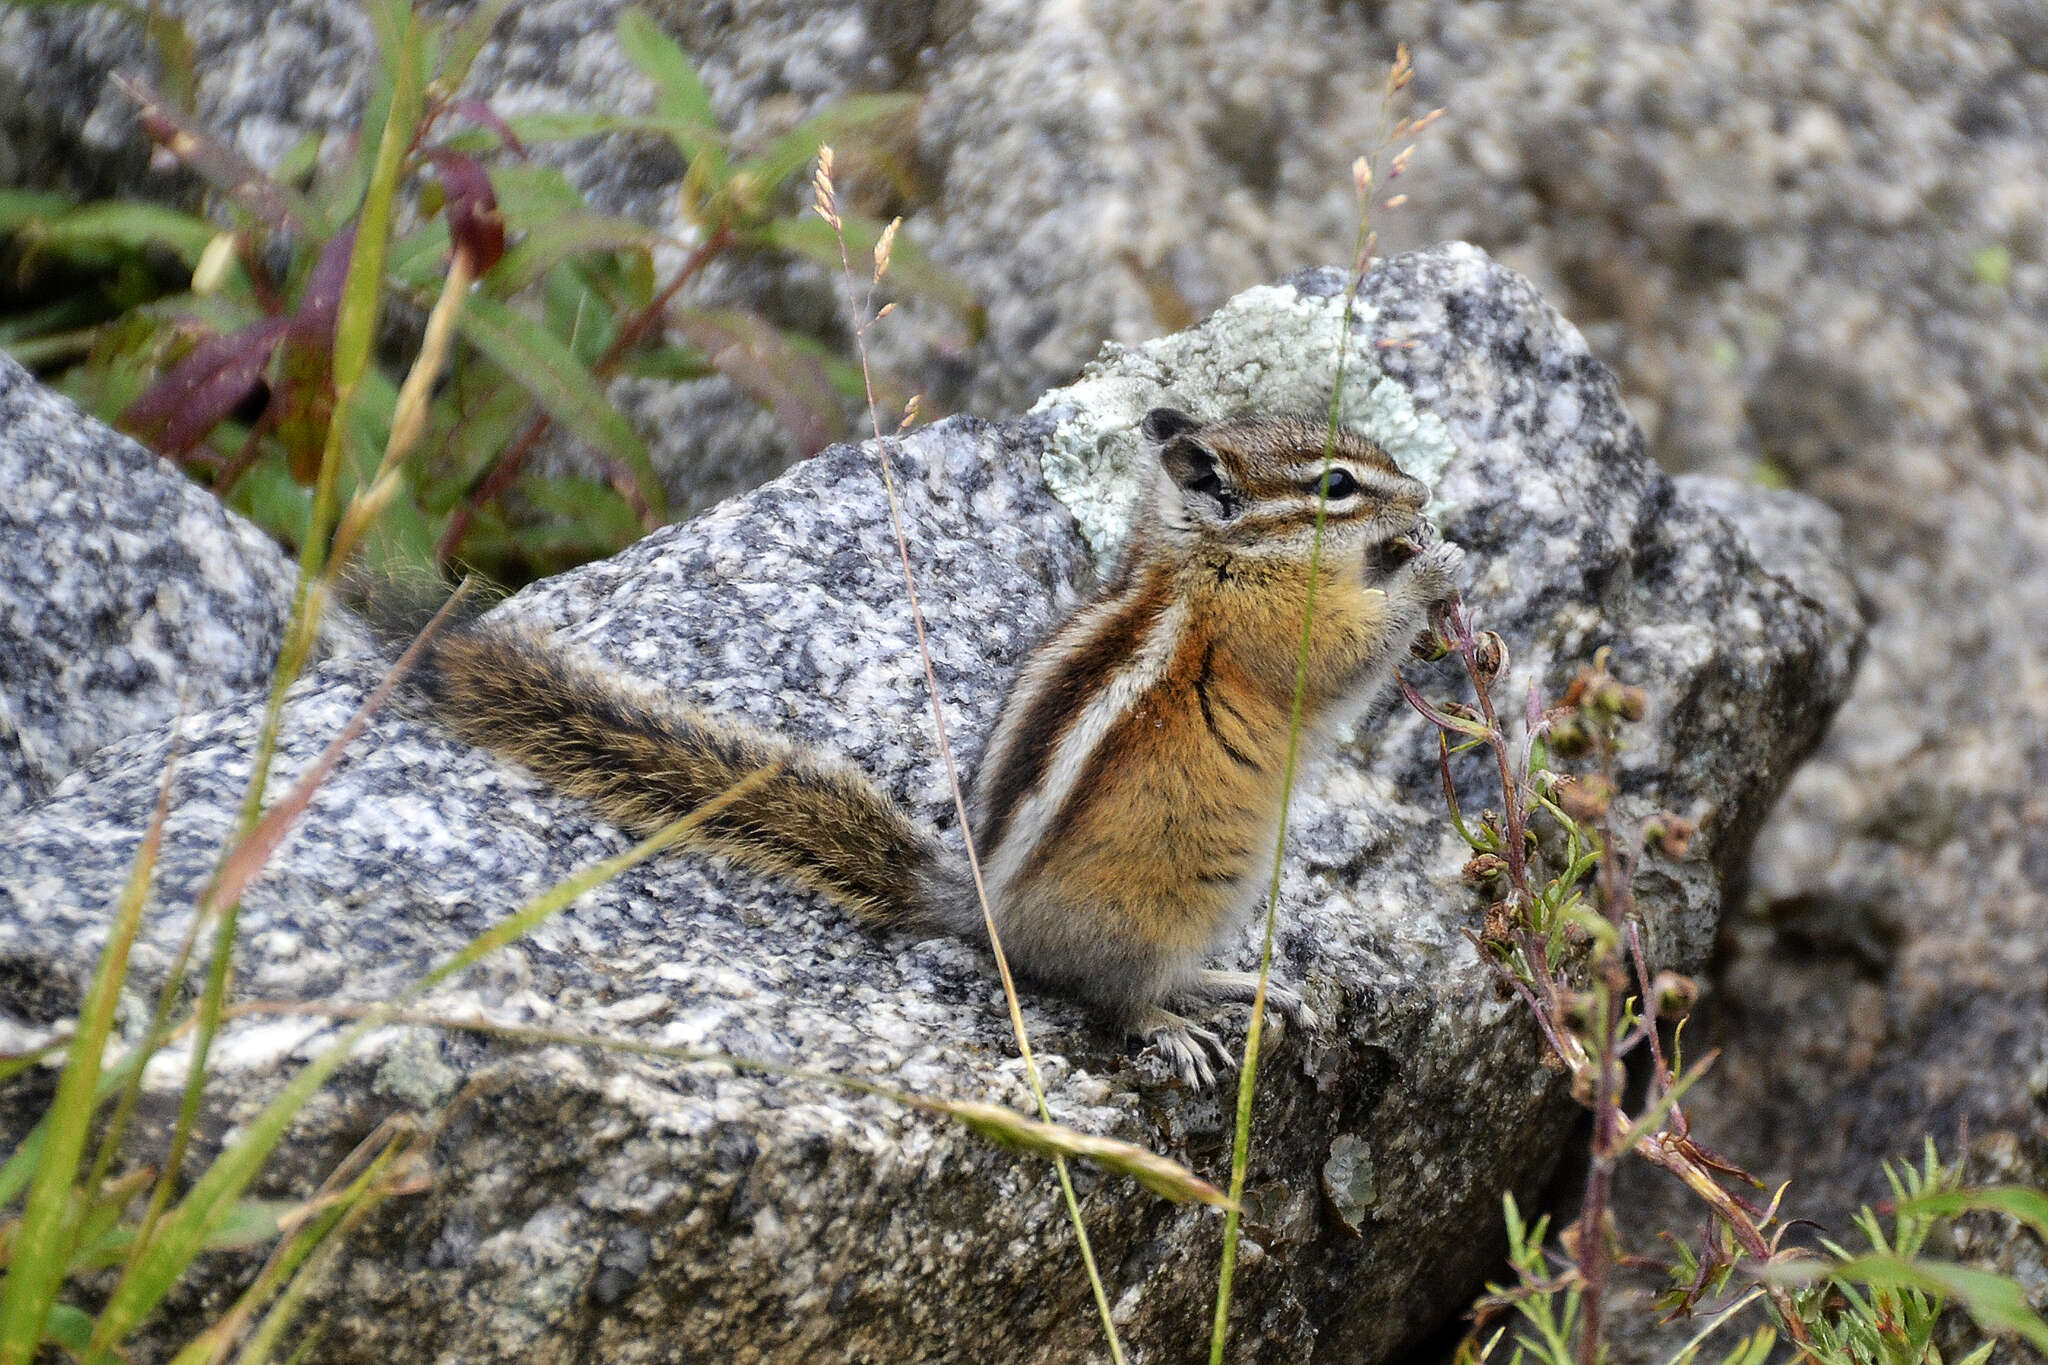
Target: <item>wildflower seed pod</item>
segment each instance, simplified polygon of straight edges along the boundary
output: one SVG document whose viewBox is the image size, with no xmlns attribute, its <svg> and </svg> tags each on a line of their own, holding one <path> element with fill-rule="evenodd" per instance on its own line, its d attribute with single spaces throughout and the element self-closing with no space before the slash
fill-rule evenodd
<svg viewBox="0 0 2048 1365">
<path fill-rule="evenodd" d="M 1506 943 L 1512 941 L 1515 924 L 1515 909 L 1513 900 L 1503 899 L 1489 904 L 1485 915 L 1482 937 L 1489 943 Z"/>
<path fill-rule="evenodd" d="M 1562 758 L 1580 758 L 1590 751 L 1591 741 L 1590 735 L 1575 717 L 1567 715 L 1554 721 L 1546 735 L 1546 743 L 1551 753 Z"/>
</svg>

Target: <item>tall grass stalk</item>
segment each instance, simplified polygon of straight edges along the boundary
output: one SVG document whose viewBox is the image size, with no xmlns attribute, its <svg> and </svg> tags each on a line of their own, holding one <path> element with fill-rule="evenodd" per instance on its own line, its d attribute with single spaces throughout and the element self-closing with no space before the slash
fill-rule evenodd
<svg viewBox="0 0 2048 1365">
<path fill-rule="evenodd" d="M 1358 295 L 1377 240 L 1372 230 L 1373 161 L 1396 132 L 1418 133 L 1441 115 L 1442 110 L 1390 127 L 1395 100 L 1413 76 L 1406 44 L 1400 46 L 1385 82 L 1379 120 L 1371 151 L 1353 162 L 1353 182 L 1358 211 L 1351 268 L 1347 284 L 1326 426 L 1324 456 L 1311 543 L 1310 570 L 1297 653 L 1277 834 L 1263 927 L 1257 985 L 1252 1003 L 1236 1101 L 1230 1182 L 1210 1346 L 1210 1365 L 1223 1365 L 1240 1234 L 1240 1206 L 1248 1171 L 1249 1142 L 1289 818 L 1304 713 L 1317 586 L 1320 578 L 1327 506 L 1327 485 L 1342 419 L 1342 404 Z M 1394 175 L 1404 171 L 1412 146 L 1395 157 Z"/>
<path fill-rule="evenodd" d="M 844 285 L 852 314 L 866 400 L 908 600 L 935 725 L 936 736 L 963 837 L 972 880 L 1004 994 L 1012 1029 L 1041 1122 L 1053 1122 L 1022 1014 L 1020 1000 L 990 906 L 967 807 L 950 742 L 908 548 L 900 506 L 889 462 L 889 441 L 881 428 L 865 339 L 869 327 L 889 310 L 873 310 L 874 290 L 888 270 L 890 251 L 901 220 L 892 220 L 877 242 L 866 299 L 856 297 L 856 286 L 832 177 L 833 155 L 830 145 L 819 145 L 814 183 L 814 210 L 832 227 L 839 243 Z M 1124 1352 L 1065 1157 L 1054 1155 L 1054 1166 L 1114 1365 L 1124 1365 Z M 915 399 L 903 425 L 914 417 Z"/>
<path fill-rule="evenodd" d="M 291 613 L 260 726 L 239 824 L 244 835 L 256 827 L 281 728 L 285 697 L 309 658 L 331 589 L 327 540 L 336 523 L 339 482 L 349 419 L 358 385 L 368 368 L 381 305 L 384 263 L 403 166 L 424 106 L 424 41 L 419 18 L 409 8 L 396 51 L 385 54 L 395 73 L 392 94 L 369 181 L 336 321 L 333 367 L 335 398 L 314 496 Z M 135 1245 L 140 1256 L 180 1177 L 201 1107 L 209 1061 L 229 983 L 238 928 L 239 897 L 220 907 L 199 1010 L 198 1027 L 170 1148 Z M 180 989 L 186 961 L 207 916 L 198 914 L 162 989 L 169 995 Z"/>
<path fill-rule="evenodd" d="M 1361 209 L 1355 246 L 1354 267 L 1347 287 L 1311 545 L 1310 569 L 1296 663 L 1276 842 L 1263 927 L 1258 981 L 1250 1012 L 1236 1105 L 1230 1181 L 1210 1347 L 1210 1365 L 1222 1365 L 1227 1338 L 1228 1320 L 1240 1236 L 1240 1207 L 1247 1176 L 1250 1132 L 1293 785 L 1298 763 L 1317 586 L 1320 578 L 1327 503 L 1327 486 L 1341 418 L 1341 401 L 1356 300 L 1365 269 L 1368 215 Z"/>
</svg>

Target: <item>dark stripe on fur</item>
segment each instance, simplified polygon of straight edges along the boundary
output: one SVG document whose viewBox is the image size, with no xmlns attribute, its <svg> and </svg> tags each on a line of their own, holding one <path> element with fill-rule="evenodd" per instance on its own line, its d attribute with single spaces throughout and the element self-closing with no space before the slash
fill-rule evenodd
<svg viewBox="0 0 2048 1365">
<path fill-rule="evenodd" d="M 1208 688 L 1213 674 L 1213 664 L 1216 645 L 1212 639 L 1206 645 L 1199 673 L 1194 685 L 1199 705 L 1208 733 L 1230 758 L 1241 766 L 1253 772 L 1262 771 L 1260 764 L 1227 739 L 1218 728 Z M 1236 713 L 1225 698 L 1224 705 L 1235 717 Z"/>
<path fill-rule="evenodd" d="M 1021 721 L 1010 735 L 999 766 L 983 774 L 985 824 L 976 834 L 985 857 L 1001 846 L 1018 803 L 1041 782 L 1061 742 L 1094 697 L 1142 646 L 1170 595 L 1171 578 L 1162 572 L 1143 584 L 1123 609 L 1096 623 L 1087 639 L 1071 649 L 1048 680 L 1030 697 Z"/>
</svg>

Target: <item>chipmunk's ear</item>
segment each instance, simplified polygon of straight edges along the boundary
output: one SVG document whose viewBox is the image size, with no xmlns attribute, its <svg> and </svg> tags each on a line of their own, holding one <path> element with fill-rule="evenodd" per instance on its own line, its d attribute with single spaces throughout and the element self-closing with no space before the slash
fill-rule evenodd
<svg viewBox="0 0 2048 1365">
<path fill-rule="evenodd" d="M 1147 440 L 1157 444 L 1164 444 L 1176 436 L 1192 430 L 1201 425 L 1195 419 L 1177 409 L 1158 407 L 1148 412 L 1141 425 L 1142 434 Z"/>
</svg>

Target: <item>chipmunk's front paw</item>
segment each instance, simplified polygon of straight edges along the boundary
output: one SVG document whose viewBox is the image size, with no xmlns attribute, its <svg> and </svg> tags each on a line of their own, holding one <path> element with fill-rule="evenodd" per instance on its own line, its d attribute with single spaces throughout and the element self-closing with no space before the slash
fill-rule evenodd
<svg viewBox="0 0 2048 1365">
<path fill-rule="evenodd" d="M 1430 607 L 1448 601 L 1458 593 L 1458 578 L 1464 559 L 1464 551 L 1455 543 L 1444 541 L 1432 545 L 1412 561 L 1407 570 L 1415 591 Z"/>
<path fill-rule="evenodd" d="M 1213 1088 L 1217 1074 L 1230 1070 L 1234 1061 L 1220 1038 L 1215 1033 L 1161 1007 L 1148 1009 L 1133 1031 L 1157 1049 L 1190 1088 L 1203 1091 Z"/>
</svg>

